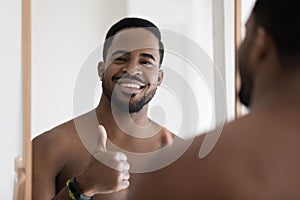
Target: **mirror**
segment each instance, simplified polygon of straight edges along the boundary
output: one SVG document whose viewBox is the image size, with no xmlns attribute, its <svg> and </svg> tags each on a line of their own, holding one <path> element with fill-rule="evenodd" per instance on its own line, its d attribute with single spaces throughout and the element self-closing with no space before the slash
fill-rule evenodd
<svg viewBox="0 0 300 200">
<path fill-rule="evenodd" d="M 220 0 L 216 1 L 200 1 L 194 0 L 186 2 L 182 0 L 166 1 L 154 1 L 150 2 L 143 0 L 109 1 L 105 0 L 71 1 L 43 1 L 32 0 L 32 6 L 32 107 L 32 138 L 47 130 L 95 107 L 101 90 L 96 69 L 97 63 L 101 58 L 101 52 L 96 56 L 91 55 L 102 45 L 106 32 L 113 23 L 125 16 L 135 16 L 145 18 L 155 23 L 163 32 L 170 35 L 162 35 L 163 41 L 170 42 L 165 45 L 168 50 L 164 59 L 163 68 L 171 69 L 182 76 L 184 80 L 190 88 L 198 105 L 189 105 L 189 100 L 179 97 L 172 90 L 170 85 L 163 85 L 159 88 L 155 98 L 151 103 L 150 116 L 155 120 L 177 134 L 182 122 L 182 110 L 189 110 L 189 114 L 196 111 L 198 120 L 196 130 L 181 136 L 188 138 L 193 136 L 197 132 L 202 132 L 214 128 L 217 122 L 223 119 L 224 111 L 220 115 L 219 120 L 215 105 L 226 102 L 227 112 L 225 118 L 229 120 L 234 118 L 234 33 L 233 25 L 234 1 L 224 3 Z M 74 113 L 73 96 L 77 78 L 86 63 L 95 67 L 91 73 L 91 81 L 96 84 L 95 89 L 95 103 L 91 105 L 86 105 L 81 108 L 81 112 Z M 182 55 L 174 55 L 172 47 L 177 41 L 171 38 L 170 32 L 180 35 L 201 49 L 208 66 L 193 66 L 193 63 Z M 218 96 L 215 90 L 217 76 L 226 88 L 227 96 Z M 181 48 L 193 56 L 193 49 L 187 49 L 186 44 L 181 44 Z M 163 111 L 163 119 L 159 119 Z"/>
</svg>

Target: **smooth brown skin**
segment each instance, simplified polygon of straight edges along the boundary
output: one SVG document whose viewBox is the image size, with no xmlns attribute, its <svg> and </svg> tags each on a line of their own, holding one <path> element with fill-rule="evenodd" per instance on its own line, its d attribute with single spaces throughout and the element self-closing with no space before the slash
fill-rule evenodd
<svg viewBox="0 0 300 200">
<path fill-rule="evenodd" d="M 82 191 L 87 195 L 95 195 L 93 199 L 118 199 L 125 198 L 128 193 L 128 189 L 122 190 L 118 184 L 118 178 L 120 178 L 120 172 L 104 165 L 93 157 L 85 147 L 79 137 L 75 121 L 80 121 L 85 123 L 87 128 L 85 134 L 97 133 L 98 124 L 92 124 L 93 110 L 77 118 L 58 126 L 51 130 L 40 135 L 33 140 L 33 200 L 62 199 L 70 199 L 67 194 L 65 185 L 67 180 L 75 176 L 78 184 Z M 117 85 L 116 81 L 111 78 L 115 75 L 121 75 L 127 72 L 133 75 L 137 75 L 144 80 L 150 81 L 151 84 L 145 87 L 135 98 L 139 98 L 160 84 L 162 80 L 162 72 L 159 68 L 159 62 L 158 41 L 155 36 L 151 33 L 143 29 L 136 31 L 136 35 L 132 34 L 126 35 L 126 43 L 122 43 L 122 35 L 115 38 L 109 50 L 107 58 L 109 64 L 100 62 L 99 67 L 99 75 L 102 81 L 105 81 L 107 87 L 111 90 Z M 133 137 L 125 133 L 119 128 L 114 119 L 111 108 L 111 102 L 108 97 L 102 94 L 99 105 L 95 110 L 98 121 L 105 127 L 108 139 L 117 146 L 128 151 L 140 153 L 155 151 L 170 143 L 174 135 L 164 128 L 154 122 L 147 117 L 148 105 L 144 106 L 141 111 L 131 114 L 131 119 L 138 125 L 145 127 L 146 132 L 152 133 L 153 129 L 160 130 L 157 134 L 151 137 L 144 139 Z M 129 118 L 120 111 L 116 114 L 121 117 L 122 122 L 129 123 Z M 126 55 L 116 55 L 112 56 L 117 50 L 124 50 L 128 52 Z M 135 178 L 135 174 L 131 174 L 129 182 L 134 182 Z M 153 58 L 142 56 L 145 54 L 152 55 Z M 139 44 L 141 49 L 130 51 L 137 47 Z M 119 92 L 120 98 L 123 98 L 123 93 Z M 147 48 L 142 48 L 152 46 L 157 49 Z M 136 65 L 143 66 L 137 69 Z M 129 41 L 134 39 L 134 43 Z M 96 141 L 98 147 L 100 143 Z M 127 88 L 125 91 L 132 90 Z M 129 46 L 132 44 L 136 46 Z"/>
<path fill-rule="evenodd" d="M 240 48 L 240 69 L 242 76 L 246 76 L 254 83 L 250 102 L 251 113 L 224 126 L 220 138 L 211 152 L 204 159 L 199 159 L 198 155 L 204 136 L 198 136 L 187 152 L 179 159 L 164 169 L 144 175 L 135 181 L 131 186 L 131 190 L 128 199 L 141 199 L 145 200 L 160 199 L 169 199 L 176 200 L 187 199 L 191 200 L 196 199 L 248 200 L 259 199 L 264 200 L 273 199 L 300 199 L 300 107 L 300 74 L 299 57 L 281 62 L 275 45 L 269 34 L 262 28 L 254 28 L 255 17 L 251 16 L 246 25 L 247 30 L 246 37 Z"/>
</svg>

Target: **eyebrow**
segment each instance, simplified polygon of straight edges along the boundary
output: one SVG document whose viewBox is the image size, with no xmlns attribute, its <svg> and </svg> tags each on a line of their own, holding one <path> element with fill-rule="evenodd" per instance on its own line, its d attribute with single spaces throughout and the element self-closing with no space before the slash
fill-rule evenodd
<svg viewBox="0 0 300 200">
<path fill-rule="evenodd" d="M 149 58 L 154 60 L 155 61 L 156 61 L 154 57 L 150 54 L 146 53 L 141 53 L 140 56 L 143 57 Z"/>
<path fill-rule="evenodd" d="M 119 50 L 115 51 L 114 53 L 112 53 L 111 57 L 112 57 L 118 54 L 125 55 L 129 55 L 130 53 L 130 52 L 123 50 Z M 152 59 L 155 61 L 156 61 L 153 55 L 146 53 L 142 53 L 138 56 Z"/>
<path fill-rule="evenodd" d="M 112 57 L 118 54 L 125 55 L 126 54 L 130 54 L 130 52 L 123 50 L 119 50 L 115 51 L 114 53 L 112 53 L 111 57 Z"/>
</svg>

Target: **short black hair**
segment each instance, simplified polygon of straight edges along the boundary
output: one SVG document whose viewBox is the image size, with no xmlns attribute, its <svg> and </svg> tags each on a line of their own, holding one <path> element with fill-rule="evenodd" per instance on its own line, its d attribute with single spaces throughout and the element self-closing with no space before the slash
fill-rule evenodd
<svg viewBox="0 0 300 200">
<path fill-rule="evenodd" d="M 255 20 L 256 25 L 262 27 L 270 34 L 273 39 L 278 51 L 279 55 L 284 56 L 296 56 L 300 51 L 300 20 L 299 16 L 300 12 L 300 0 L 257 0 L 255 4 L 253 9 L 253 13 Z"/>
<path fill-rule="evenodd" d="M 112 41 L 112 37 L 118 33 L 120 31 L 127 28 L 143 28 L 149 31 L 157 38 L 159 43 L 159 48 L 160 60 L 159 62 L 161 66 L 163 60 L 164 54 L 164 46 L 161 40 L 161 35 L 160 31 L 156 25 L 149 21 L 145 19 L 133 17 L 128 17 L 120 20 L 113 25 L 109 30 L 106 35 L 104 44 L 103 49 L 103 60 L 105 61 L 109 47 L 111 46 Z"/>
</svg>

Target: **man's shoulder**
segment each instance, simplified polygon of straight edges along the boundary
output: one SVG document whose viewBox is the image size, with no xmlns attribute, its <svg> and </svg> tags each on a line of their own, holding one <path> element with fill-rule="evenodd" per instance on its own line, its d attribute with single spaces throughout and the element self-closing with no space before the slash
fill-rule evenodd
<svg viewBox="0 0 300 200">
<path fill-rule="evenodd" d="M 33 153 L 40 151 L 46 153 L 48 152 L 53 154 L 57 151 L 58 153 L 64 151 L 65 148 L 68 148 L 69 145 L 72 145 L 74 140 L 77 140 L 78 136 L 77 135 L 76 129 L 74 124 L 74 120 L 73 119 L 69 121 L 55 127 L 35 137 L 32 141 L 33 149 Z"/>
<path fill-rule="evenodd" d="M 161 140 L 162 146 L 164 146 L 171 143 L 175 137 L 176 135 L 171 131 L 165 127 L 153 121 L 154 126 L 156 126 L 156 129 L 161 130 L 159 131 Z"/>
<path fill-rule="evenodd" d="M 80 138 L 78 134 L 78 126 L 80 129 L 80 123 L 91 123 L 91 121 L 95 121 L 96 120 L 91 120 L 91 117 L 93 117 L 93 113 L 94 112 L 90 111 L 70 120 L 59 125 L 35 137 L 32 141 L 33 149 L 33 153 L 40 150 L 43 152 L 53 151 L 53 150 L 59 154 L 59 152 L 67 152 L 67 149 L 70 148 L 76 149 L 77 148 L 81 148 L 82 144 Z"/>
<path fill-rule="evenodd" d="M 50 139 L 54 139 L 58 137 L 58 138 L 62 137 L 63 138 L 69 136 L 70 136 L 75 133 L 76 133 L 76 129 L 74 123 L 74 119 L 73 119 L 61 124 L 54 127 L 49 130 L 42 133 L 33 139 L 33 141 L 39 140 L 43 140 L 45 139 L 49 140 Z"/>
<path fill-rule="evenodd" d="M 217 128 L 206 133 L 201 134 L 194 138 L 192 143 L 189 149 L 185 154 L 188 159 L 195 158 L 199 158 L 192 162 L 195 164 L 204 165 L 208 163 L 217 167 L 221 163 L 225 168 L 225 165 L 228 165 L 228 169 L 232 167 L 232 162 L 234 165 L 236 164 L 245 158 L 245 154 L 251 149 L 255 148 L 255 142 L 257 138 L 254 137 L 258 134 L 254 133 L 252 127 L 255 122 L 252 119 L 252 115 L 247 115 L 226 124 Z M 202 160 L 210 160 L 209 162 L 207 161 L 203 164 Z M 228 160 L 232 160 L 231 164 Z"/>
</svg>

